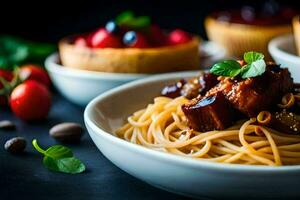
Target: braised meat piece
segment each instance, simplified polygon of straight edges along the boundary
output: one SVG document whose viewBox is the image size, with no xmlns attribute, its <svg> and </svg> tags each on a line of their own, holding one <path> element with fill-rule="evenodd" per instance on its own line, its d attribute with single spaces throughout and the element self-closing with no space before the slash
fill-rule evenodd
<svg viewBox="0 0 300 200">
<path fill-rule="evenodd" d="M 215 88 L 208 92 L 208 95 L 215 92 L 215 90 L 222 91 L 226 98 L 233 106 L 235 108 L 249 117 L 253 117 L 257 115 L 260 111 L 265 110 L 269 110 L 271 106 L 276 104 L 281 98 L 285 94 L 289 92 L 293 89 L 293 80 L 288 69 L 283 69 L 276 65 L 272 64 L 267 66 L 266 72 L 261 76 L 253 78 L 244 79 L 240 79 L 222 78 L 217 88 Z"/>
<path fill-rule="evenodd" d="M 180 95 L 185 97 L 189 99 L 191 99 L 196 98 L 200 93 L 200 89 L 201 91 L 202 86 L 199 82 L 199 81 L 198 77 L 190 79 L 189 79 L 186 84 L 184 84 L 180 92 Z"/>
<path fill-rule="evenodd" d="M 280 131 L 284 133 L 293 134 L 300 134 L 300 116 L 295 114 L 295 113 L 290 112 L 285 109 L 283 110 L 274 114 L 272 114 L 272 118 L 271 120 L 270 127 L 274 128 L 276 130 Z"/>
<path fill-rule="evenodd" d="M 272 64 L 268 64 L 265 73 L 259 77 L 245 79 L 237 78 L 219 77 L 219 84 L 209 90 L 204 97 L 199 97 L 191 101 L 191 103 L 181 107 L 186 116 L 192 129 L 200 131 L 221 130 L 226 128 L 237 119 L 238 113 L 242 113 L 248 117 L 256 117 L 259 112 L 263 110 L 269 110 L 272 106 L 277 104 L 283 95 L 293 90 L 293 80 L 288 70 L 286 69 L 281 69 L 278 65 Z"/>
<path fill-rule="evenodd" d="M 189 122 L 189 126 L 195 130 L 199 131 L 222 130 L 226 128 L 232 124 L 234 120 L 235 116 L 235 111 L 231 106 L 221 91 L 219 91 L 213 95 L 204 97 L 195 98 L 188 104 L 182 105 L 182 109 Z"/>
<path fill-rule="evenodd" d="M 179 96 L 183 96 L 189 99 L 191 99 L 196 98 L 199 94 L 201 95 L 205 95 L 205 93 L 213 87 L 217 85 L 219 81 L 218 82 L 217 76 L 210 73 L 203 73 L 198 77 L 187 80 L 182 80 L 172 85 L 167 86 L 162 90 L 161 94 L 164 96 L 170 97 L 171 98 L 175 98 Z"/>
<path fill-rule="evenodd" d="M 187 82 L 183 79 L 174 84 L 166 86 L 162 89 L 161 94 L 161 95 L 171 98 L 175 98 L 180 96 L 181 94 L 181 90 L 183 86 L 183 85 Z"/>
<path fill-rule="evenodd" d="M 211 73 L 205 73 L 204 75 L 199 77 L 199 82 L 202 87 L 201 86 L 200 93 L 201 95 L 205 95 L 208 91 L 219 83 L 218 76 L 215 75 Z"/>
<path fill-rule="evenodd" d="M 300 93 L 300 83 L 294 83 L 293 88 L 293 92 L 296 93 Z"/>
</svg>

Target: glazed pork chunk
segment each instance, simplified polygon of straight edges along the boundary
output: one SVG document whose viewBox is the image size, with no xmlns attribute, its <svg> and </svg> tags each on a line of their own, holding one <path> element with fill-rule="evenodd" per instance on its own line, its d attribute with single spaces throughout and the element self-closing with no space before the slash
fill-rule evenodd
<svg viewBox="0 0 300 200">
<path fill-rule="evenodd" d="M 189 122 L 189 126 L 195 130 L 199 131 L 222 130 L 226 128 L 231 125 L 234 120 L 236 112 L 227 100 L 223 93 L 219 91 L 211 95 L 203 98 L 201 97 L 193 99 L 190 103 L 182 106 L 182 109 L 186 116 Z"/>
<path fill-rule="evenodd" d="M 200 95 L 205 95 L 207 91 L 208 91 L 219 83 L 218 79 L 217 81 L 217 76 L 210 73 L 202 73 L 197 77 L 187 80 L 183 79 L 172 85 L 169 85 L 163 88 L 161 92 L 162 95 L 171 98 L 175 98 L 181 96 L 183 96 L 189 99 L 192 99 Z"/>
<path fill-rule="evenodd" d="M 182 106 L 182 109 L 186 116 L 191 127 L 196 130 L 200 131 L 221 130 L 226 128 L 232 124 L 236 118 L 245 115 L 248 117 L 255 117 L 261 110 L 268 110 L 280 100 L 283 95 L 291 91 L 293 87 L 293 80 L 288 70 L 280 68 L 278 65 L 268 64 L 266 71 L 263 75 L 253 78 L 242 79 L 238 78 L 219 77 L 220 81 L 218 85 L 208 91 L 204 97 L 199 97 L 193 100 L 188 104 Z M 210 102 L 204 104 L 203 102 Z"/>
<path fill-rule="evenodd" d="M 293 87 L 293 80 L 290 73 L 287 68 L 281 69 L 278 65 L 270 64 L 267 67 L 266 71 L 263 75 L 254 78 L 250 78 L 243 80 L 233 80 L 226 78 L 221 80 L 219 86 L 226 98 L 232 105 L 236 109 L 243 113 L 249 117 L 255 117 L 260 111 L 265 110 L 269 110 L 271 106 L 276 104 L 279 102 L 283 95 L 291 91 Z"/>
</svg>

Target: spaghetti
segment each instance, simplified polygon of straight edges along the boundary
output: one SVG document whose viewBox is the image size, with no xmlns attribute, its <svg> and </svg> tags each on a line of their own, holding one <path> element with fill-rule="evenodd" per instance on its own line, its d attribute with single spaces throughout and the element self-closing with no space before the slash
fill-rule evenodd
<svg viewBox="0 0 300 200">
<path fill-rule="evenodd" d="M 138 111 L 128 118 L 128 123 L 116 131 L 117 136 L 130 142 L 156 150 L 163 151 L 178 155 L 189 157 L 196 159 L 203 159 L 214 162 L 238 164 L 279 166 L 300 164 L 300 136 L 283 134 L 264 126 L 255 124 L 256 119 L 252 118 L 246 121 L 242 121 L 238 122 L 233 126 L 225 130 L 220 131 L 198 132 L 193 130 L 188 126 L 186 118 L 180 107 L 189 101 L 183 96 L 173 99 L 166 97 L 158 97 L 154 99 L 154 103 L 149 105 L 144 109 Z M 262 116 L 259 116 L 260 121 Z"/>
</svg>

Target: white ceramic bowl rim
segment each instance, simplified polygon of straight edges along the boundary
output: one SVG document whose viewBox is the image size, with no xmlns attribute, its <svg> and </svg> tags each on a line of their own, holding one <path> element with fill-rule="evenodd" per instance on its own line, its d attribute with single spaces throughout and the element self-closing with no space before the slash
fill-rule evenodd
<svg viewBox="0 0 300 200">
<path fill-rule="evenodd" d="M 286 42 L 286 40 L 293 40 L 293 37 L 295 37 L 291 34 L 284 34 L 286 35 L 282 35 L 271 40 L 268 46 L 270 52 L 272 52 L 282 59 L 288 62 L 292 60 L 296 60 L 295 61 L 300 63 L 300 56 L 295 55 L 285 51 L 284 50 L 280 48 L 281 44 Z"/>
<path fill-rule="evenodd" d="M 300 171 L 300 165 L 282 166 L 277 167 L 273 166 L 259 166 L 235 164 L 228 164 L 216 163 L 208 161 L 202 160 L 197 160 L 190 158 L 185 157 L 163 152 L 157 151 L 141 146 L 128 142 L 109 133 L 99 127 L 94 123 L 90 117 L 89 113 L 91 113 L 97 103 L 103 99 L 108 98 L 112 95 L 128 88 L 136 86 L 140 84 L 155 82 L 157 80 L 166 79 L 166 76 L 170 78 L 179 77 L 183 73 L 170 73 L 161 75 L 157 75 L 147 78 L 131 82 L 115 88 L 100 95 L 91 101 L 87 106 L 84 112 L 84 117 L 85 123 L 95 131 L 95 132 L 108 140 L 112 141 L 112 144 L 120 145 L 124 148 L 130 148 L 140 153 L 151 156 L 155 157 L 158 159 L 174 163 L 180 165 L 187 165 L 195 167 L 204 167 L 213 168 L 214 170 L 227 171 L 231 171 L 246 173 L 284 173 L 296 171 Z"/>
<path fill-rule="evenodd" d="M 147 76 L 151 75 L 150 74 L 120 73 L 114 73 L 104 72 L 92 71 L 76 69 L 68 67 L 65 67 L 59 64 L 58 63 L 58 53 L 54 53 L 52 54 L 46 58 L 45 63 L 46 68 L 53 73 L 62 73 L 66 76 L 69 76 L 82 78 L 86 77 L 90 79 L 99 79 L 100 76 L 102 78 L 100 79 L 113 80 L 123 80 L 123 81 L 136 79 L 141 78 Z"/>
</svg>

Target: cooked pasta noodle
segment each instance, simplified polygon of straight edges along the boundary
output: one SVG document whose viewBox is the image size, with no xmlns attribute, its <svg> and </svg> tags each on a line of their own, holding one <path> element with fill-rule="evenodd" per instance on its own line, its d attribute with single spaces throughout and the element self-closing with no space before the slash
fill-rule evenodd
<svg viewBox="0 0 300 200">
<path fill-rule="evenodd" d="M 219 131 L 198 132 L 189 128 L 186 118 L 180 107 L 190 100 L 180 97 L 173 99 L 165 97 L 156 97 L 153 104 L 149 104 L 146 108 L 138 111 L 128 118 L 128 123 L 116 131 L 116 134 L 127 141 L 153 149 L 196 159 L 203 159 L 215 162 L 239 164 L 279 166 L 300 164 L 300 136 L 283 134 L 271 129 L 260 125 L 256 125 L 256 119 L 252 118 L 246 121 L 240 122 L 225 130 Z"/>
</svg>

